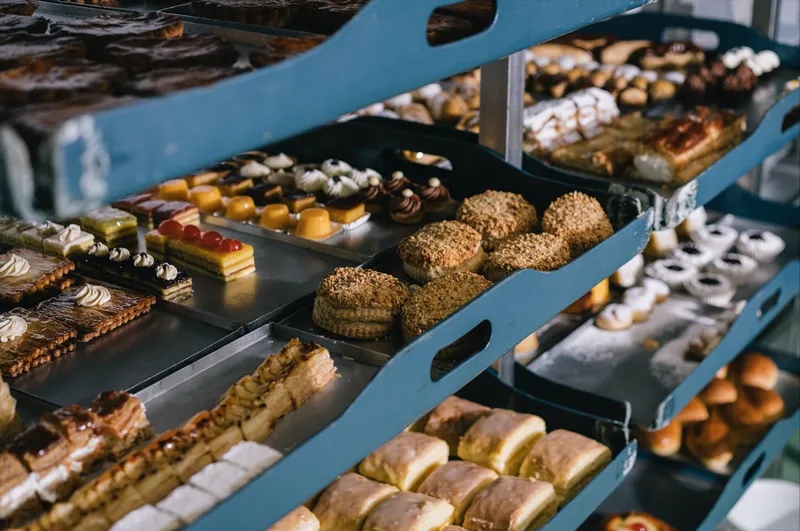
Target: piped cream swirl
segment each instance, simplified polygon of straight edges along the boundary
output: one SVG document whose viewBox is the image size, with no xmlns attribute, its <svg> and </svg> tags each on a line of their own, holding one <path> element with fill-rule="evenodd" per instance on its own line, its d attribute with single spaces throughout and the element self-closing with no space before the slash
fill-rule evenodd
<svg viewBox="0 0 800 531">
<path fill-rule="evenodd" d="M 76 305 L 86 307 L 92 307 L 105 305 L 107 303 L 111 300 L 111 294 L 109 290 L 102 286 L 89 284 L 85 284 L 78 292 L 75 297 L 75 301 Z"/>
<path fill-rule="evenodd" d="M 7 260 L 0 262 L 0 278 L 15 277 L 21 276 L 27 273 L 30 269 L 30 265 L 26 259 L 17 255 L 12 253 Z"/>
<path fill-rule="evenodd" d="M 26 333 L 28 327 L 26 322 L 22 317 L 12 315 L 0 318 L 0 342 L 4 343 L 12 341 Z"/>
</svg>

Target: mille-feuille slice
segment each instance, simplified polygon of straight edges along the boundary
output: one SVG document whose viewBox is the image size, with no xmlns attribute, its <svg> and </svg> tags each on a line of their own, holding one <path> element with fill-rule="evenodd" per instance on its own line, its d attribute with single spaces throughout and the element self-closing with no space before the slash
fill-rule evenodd
<svg viewBox="0 0 800 531">
<path fill-rule="evenodd" d="M 141 496 L 150 504 L 156 504 L 167 496 L 171 491 L 180 486 L 181 482 L 176 471 L 171 464 L 175 456 L 169 453 L 174 440 L 175 431 L 171 431 L 160 436 L 136 453 L 142 457 L 148 465 L 134 483 L 134 487 Z"/>
<path fill-rule="evenodd" d="M 77 486 L 80 477 L 74 470 L 74 466 L 70 458 L 70 446 L 67 440 L 55 431 L 42 424 L 34 424 L 17 436 L 7 447 L 8 451 L 16 455 L 26 466 L 30 471 L 36 474 L 36 492 L 41 500 L 51 503 L 63 499 L 73 492 Z"/>
<path fill-rule="evenodd" d="M 74 471 L 78 473 L 86 473 L 105 458 L 106 441 L 102 435 L 102 429 L 100 417 L 90 410 L 77 405 L 71 405 L 42 415 L 42 421 L 46 426 L 62 435 L 68 442 L 70 446 L 70 455 L 73 465 Z"/>
<path fill-rule="evenodd" d="M 149 421 L 146 416 L 146 409 L 141 400 L 123 391 L 107 391 L 100 394 L 91 404 L 90 410 L 101 419 L 101 430 L 106 442 L 109 453 L 118 459 L 138 443 L 152 436 L 152 432 Z"/>
<path fill-rule="evenodd" d="M 9 451 L 1 451 L 0 456 L 0 522 L 8 522 L 23 518 L 36 512 L 40 506 L 36 493 L 36 475 L 29 472 L 21 460 Z"/>
<path fill-rule="evenodd" d="M 133 215 L 110 206 L 106 206 L 83 215 L 80 219 L 80 225 L 97 239 L 105 243 L 110 247 L 124 246 L 125 243 L 136 243 L 137 237 L 137 219 Z"/>
</svg>

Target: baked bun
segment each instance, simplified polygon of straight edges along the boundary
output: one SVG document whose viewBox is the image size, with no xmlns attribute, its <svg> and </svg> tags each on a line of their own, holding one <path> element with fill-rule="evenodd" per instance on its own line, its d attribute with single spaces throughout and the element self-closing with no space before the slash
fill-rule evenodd
<svg viewBox="0 0 800 531">
<path fill-rule="evenodd" d="M 689 423 L 705 421 L 709 418 L 709 411 L 705 404 L 698 398 L 694 397 L 690 401 L 675 417 L 674 421 L 682 423 Z"/>
<path fill-rule="evenodd" d="M 702 402 L 708 406 L 713 406 L 727 404 L 735 402 L 737 398 L 737 390 L 735 385 L 728 380 L 715 378 L 701 391 L 698 397 Z"/>
<path fill-rule="evenodd" d="M 713 412 L 708 420 L 688 427 L 686 437 L 686 449 L 707 468 L 723 474 L 734 455 L 737 444 L 737 435 L 718 413 Z"/>
<path fill-rule="evenodd" d="M 668 456 L 676 454 L 680 450 L 682 442 L 682 425 L 676 420 L 674 420 L 661 429 L 653 431 L 641 431 L 639 435 L 639 439 L 646 448 L 655 454 L 661 456 Z"/>
<path fill-rule="evenodd" d="M 746 353 L 737 359 L 733 367 L 734 368 L 733 377 L 737 382 L 743 386 L 754 387 L 770 390 L 774 388 L 777 382 L 779 370 L 774 361 L 768 357 L 764 355 L 756 353 Z"/>
<path fill-rule="evenodd" d="M 723 407 L 722 411 L 726 420 L 736 431 L 745 442 L 754 442 L 760 439 L 769 426 L 781 418 L 784 412 L 784 402 L 782 398 L 777 392 L 756 387 L 739 387 L 737 401 Z"/>
</svg>

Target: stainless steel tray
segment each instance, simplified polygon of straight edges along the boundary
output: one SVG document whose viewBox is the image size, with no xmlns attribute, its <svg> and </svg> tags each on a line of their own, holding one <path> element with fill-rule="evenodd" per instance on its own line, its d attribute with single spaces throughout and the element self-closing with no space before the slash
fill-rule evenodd
<svg viewBox="0 0 800 531">
<path fill-rule="evenodd" d="M 224 392 L 239 379 L 255 370 L 267 356 L 279 352 L 293 336 L 276 332 L 274 325 L 266 325 L 224 346 L 212 353 L 136 393 L 147 407 L 147 415 L 154 429 L 158 433 L 177 427 L 198 412 L 213 408 Z M 282 452 L 287 453 L 335 420 L 354 400 L 380 369 L 376 366 L 363 363 L 332 349 L 331 354 L 340 376 L 324 389 L 316 394 L 300 408 L 278 422 L 276 429 L 269 436 L 266 443 Z"/>
<path fill-rule="evenodd" d="M 88 406 L 100 392 L 111 389 L 137 391 L 207 354 L 240 334 L 240 330 L 230 330 L 213 326 L 169 311 L 157 304 L 149 313 L 132 322 L 88 343 L 79 344 L 76 351 L 9 381 L 12 388 L 59 407 L 74 404 Z"/>
<path fill-rule="evenodd" d="M 234 29 L 255 34 L 279 36 L 295 36 L 312 35 L 312 33 L 302 31 L 289 28 L 278 28 L 262 25 L 238 22 L 220 19 L 208 18 L 195 14 L 191 3 L 181 3 L 178 5 L 174 5 L 160 9 L 161 12 L 179 15 L 186 23 Z"/>
<path fill-rule="evenodd" d="M 556 383 L 566 389 L 574 389 L 624 404 L 627 411 L 623 414 L 637 425 L 655 428 L 663 426 L 713 375 L 720 366 L 739 353 L 743 345 L 750 342 L 755 332 L 765 326 L 762 315 L 772 318 L 795 294 L 797 258 L 800 254 L 800 242 L 796 231 L 736 218 L 732 225 L 739 231 L 751 228 L 767 229 L 781 235 L 787 243 L 786 249 L 773 263 L 761 266 L 746 283 L 738 287 L 734 300 L 751 300 L 713 354 L 720 350 L 727 353 L 707 357 L 702 364 L 687 358 L 688 342 L 707 326 L 717 324 L 726 311 L 701 303 L 685 294 L 675 293 L 663 304 L 657 304 L 648 320 L 623 331 L 604 331 L 594 325 L 594 318 L 561 316 L 553 327 L 559 333 L 551 332 L 552 342 L 540 345 L 541 354 L 526 367 L 536 377 Z M 659 345 L 654 351 L 644 347 L 644 340 L 655 340 Z M 732 340 L 740 336 L 746 337 L 737 344 Z M 535 385 L 532 381 L 521 388 Z M 609 419 L 618 417 L 608 413 Z M 709 374 L 704 380 L 702 374 Z"/>
</svg>

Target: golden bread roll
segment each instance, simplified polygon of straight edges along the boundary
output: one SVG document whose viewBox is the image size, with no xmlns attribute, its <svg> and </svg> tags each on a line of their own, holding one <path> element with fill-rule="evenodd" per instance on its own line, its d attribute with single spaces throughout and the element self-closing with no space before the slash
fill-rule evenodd
<svg viewBox="0 0 800 531">
<path fill-rule="evenodd" d="M 321 531 L 360 531 L 366 518 L 379 503 L 398 491 L 396 487 L 374 481 L 355 473 L 346 473 L 328 486 L 319 498 L 313 509 L 314 513 L 319 520 Z"/>
<path fill-rule="evenodd" d="M 405 492 L 399 492 L 391 496 L 378 505 L 365 521 L 363 531 L 437 531 L 451 522 L 454 509 L 450 504 L 444 501 L 417 493 Z"/>
<path fill-rule="evenodd" d="M 541 528 L 556 514 L 558 503 L 553 486 L 548 483 L 532 479 L 509 476 L 501 476 L 477 494 L 465 515 L 463 526 L 469 531 L 531 531 Z"/>
<path fill-rule="evenodd" d="M 359 466 L 359 473 L 371 479 L 392 485 L 404 491 L 414 491 L 430 473 L 448 461 L 449 449 L 444 441 L 435 437 L 415 432 L 403 432 L 365 458 Z"/>
<path fill-rule="evenodd" d="M 498 409 L 476 421 L 461 439 L 458 448 L 458 456 L 462 459 L 493 469 L 499 474 L 514 475 L 518 473 L 523 460 L 534 443 L 545 434 L 545 421 L 537 416 Z"/>
<path fill-rule="evenodd" d="M 490 408 L 451 395 L 431 411 L 424 426 L 423 432 L 428 435 L 440 438 L 448 444 L 451 456 L 456 456 L 460 439 L 472 425 L 475 421 L 491 412 Z"/>
<path fill-rule="evenodd" d="M 456 523 L 461 523 L 465 512 L 475 495 L 486 486 L 494 481 L 499 476 L 493 471 L 476 464 L 466 461 L 450 461 L 433 472 L 421 485 L 417 492 L 446 501 L 452 505 L 455 509 L 453 520 Z"/>
<path fill-rule="evenodd" d="M 680 450 L 682 442 L 682 424 L 676 420 L 674 420 L 661 429 L 652 431 L 641 431 L 638 437 L 644 447 L 657 455 L 664 456 L 668 456 L 676 454 Z"/>
</svg>

